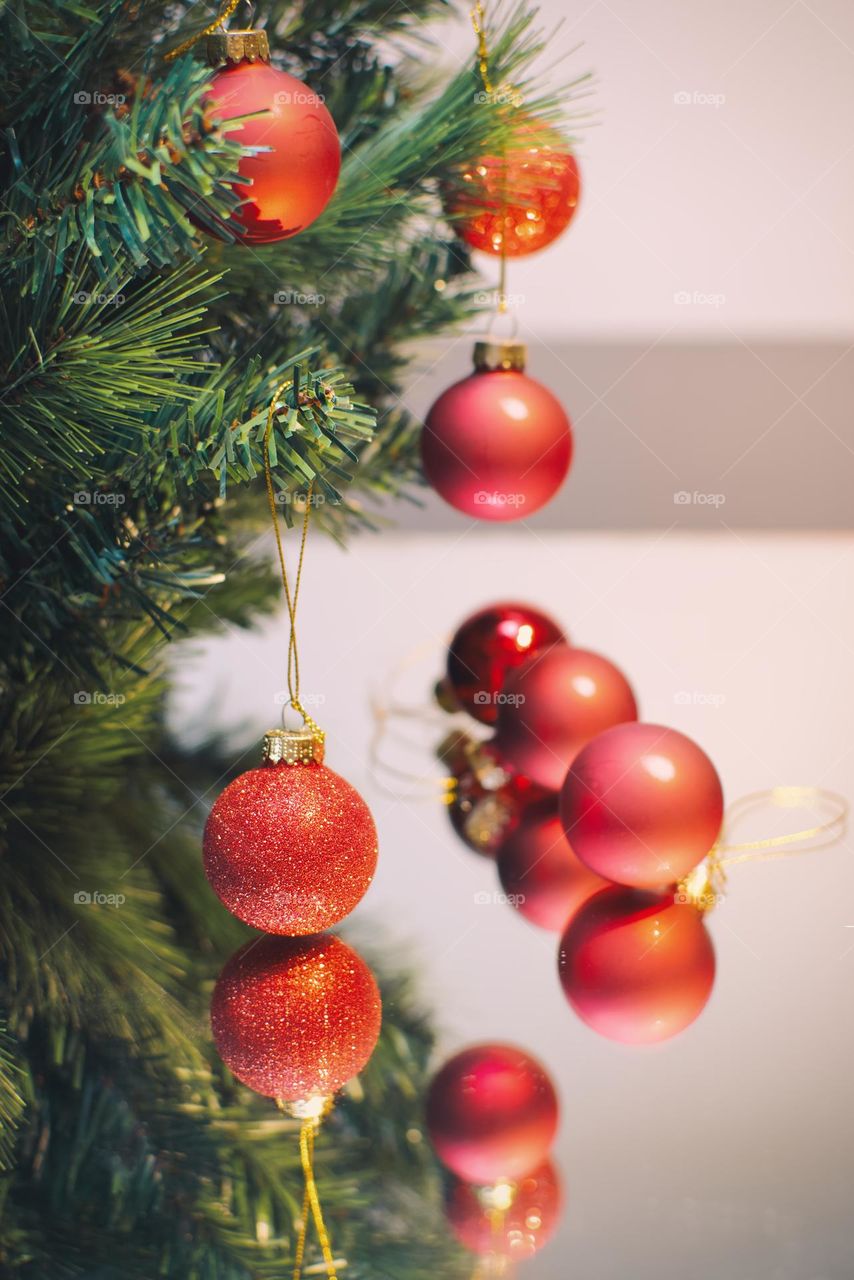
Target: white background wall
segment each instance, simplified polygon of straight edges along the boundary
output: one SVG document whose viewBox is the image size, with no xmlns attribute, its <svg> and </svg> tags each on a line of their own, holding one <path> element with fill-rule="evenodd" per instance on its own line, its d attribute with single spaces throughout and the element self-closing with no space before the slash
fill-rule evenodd
<svg viewBox="0 0 854 1280">
<path fill-rule="evenodd" d="M 568 71 L 595 71 L 600 124 L 586 132 L 579 148 L 584 190 L 575 224 L 558 245 L 511 269 L 510 289 L 524 296 L 519 319 L 529 337 L 671 336 L 839 338 L 854 333 L 854 6 L 850 0 L 598 0 L 570 5 L 564 0 L 543 0 L 541 18 L 546 29 L 565 19 L 552 45 L 556 54 L 582 46 L 565 64 Z M 444 29 L 448 62 L 470 55 L 473 39 L 464 4 Z M 725 296 L 723 304 L 674 302 L 679 293 Z"/>
</svg>

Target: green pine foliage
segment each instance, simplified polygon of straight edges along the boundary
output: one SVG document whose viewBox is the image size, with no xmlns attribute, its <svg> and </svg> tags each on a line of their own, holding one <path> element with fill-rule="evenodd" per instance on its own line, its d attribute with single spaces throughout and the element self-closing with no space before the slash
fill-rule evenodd
<svg viewBox="0 0 854 1280">
<path fill-rule="evenodd" d="M 256 550 L 268 516 L 261 478 L 267 408 L 279 385 L 270 461 L 284 519 L 311 483 L 325 498 L 316 523 L 337 538 L 376 522 L 383 499 L 415 493 L 417 428 L 400 401 L 407 343 L 462 323 L 475 308 L 469 261 L 442 216 L 438 185 L 449 167 L 507 139 L 507 112 L 472 105 L 480 86 L 475 61 L 446 78 L 422 74 L 423 47 L 443 0 L 315 0 L 258 4 L 276 63 L 322 91 L 342 137 L 344 161 L 337 193 L 320 219 L 295 240 L 253 249 L 203 233 L 233 214 L 241 135 L 212 118 L 203 98 L 210 71 L 191 55 L 166 64 L 162 54 L 203 25 L 199 5 L 142 0 L 10 0 L 0 11 L 6 73 L 0 88 L 0 929 L 0 1275 L 40 1280 L 126 1277 L 237 1280 L 288 1274 L 301 1193 L 294 1124 L 231 1080 L 210 1050 L 205 1008 L 217 969 L 246 934 L 209 891 L 200 867 L 199 831 L 226 774 L 255 760 L 224 761 L 212 745 L 191 755 L 178 749 L 164 726 L 170 644 L 228 625 L 248 626 L 279 598 L 268 559 Z M 348 1091 L 319 1141 L 317 1164 L 335 1246 L 351 1277 L 451 1277 L 469 1272 L 442 1230 L 436 1176 L 419 1134 L 421 1097 L 433 1035 L 408 983 L 374 955 L 384 989 L 385 1027 L 373 1062 Z M 533 63 L 544 43 L 524 5 L 506 13 L 492 33 L 492 80 L 521 89 L 530 118 L 555 119 L 557 103 L 539 89 Z"/>
</svg>

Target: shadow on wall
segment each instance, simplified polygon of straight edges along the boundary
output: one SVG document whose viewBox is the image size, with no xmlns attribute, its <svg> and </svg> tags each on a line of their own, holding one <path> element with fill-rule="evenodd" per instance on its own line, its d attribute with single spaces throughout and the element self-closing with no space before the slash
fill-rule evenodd
<svg viewBox="0 0 854 1280">
<path fill-rule="evenodd" d="M 530 344 L 527 371 L 561 398 L 574 424 L 576 453 L 572 471 L 561 493 L 529 523 L 544 529 L 583 528 L 594 529 L 679 528 L 851 529 L 854 518 L 854 348 L 842 342 L 787 343 L 754 341 L 719 344 L 682 343 Z M 442 390 L 471 371 L 472 337 L 457 337 L 449 349 L 425 348 L 418 353 L 404 402 L 421 419 Z M 427 490 L 422 509 L 400 502 L 392 514 L 400 529 L 460 529 L 470 523 Z"/>
</svg>

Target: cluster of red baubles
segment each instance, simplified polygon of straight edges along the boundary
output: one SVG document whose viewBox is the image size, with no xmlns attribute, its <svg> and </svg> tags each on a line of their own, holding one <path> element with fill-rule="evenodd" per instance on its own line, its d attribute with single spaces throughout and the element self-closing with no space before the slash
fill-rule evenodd
<svg viewBox="0 0 854 1280">
<path fill-rule="evenodd" d="M 448 1060 L 435 1076 L 429 1090 L 426 1108 L 427 1129 L 436 1154 L 449 1172 L 445 1197 L 446 1218 L 460 1242 L 477 1255 L 521 1261 L 535 1254 L 553 1234 L 563 1204 L 559 1175 L 548 1157 L 557 1131 L 559 1111 L 556 1090 L 543 1066 L 520 1049 L 504 1044 L 484 1043 L 467 1048 Z"/>
<path fill-rule="evenodd" d="M 723 816 L 723 791 L 713 763 L 691 739 L 670 728 L 638 722 L 635 696 L 623 673 L 602 655 L 574 647 L 556 624 L 538 610 L 504 602 L 479 611 L 464 622 L 453 637 L 439 694 L 444 707 L 461 709 L 496 731 L 488 742 L 458 736 L 450 766 L 458 784 L 450 809 L 453 826 L 471 848 L 494 859 L 507 901 L 533 924 L 560 934 L 559 977 L 570 1004 L 586 1023 L 609 1038 L 632 1043 L 654 1042 L 677 1034 L 698 1016 L 710 995 L 715 973 L 714 953 L 701 910 L 676 888 L 708 856 L 718 838 Z"/>
</svg>

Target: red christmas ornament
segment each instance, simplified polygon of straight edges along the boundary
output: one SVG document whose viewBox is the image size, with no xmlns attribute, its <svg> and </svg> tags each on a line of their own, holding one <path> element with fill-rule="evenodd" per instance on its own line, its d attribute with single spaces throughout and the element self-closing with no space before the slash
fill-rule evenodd
<svg viewBox="0 0 854 1280">
<path fill-rule="evenodd" d="M 519 775 L 513 775 L 504 767 L 491 744 L 468 739 L 462 758 L 455 761 L 451 766 L 456 786 L 448 810 L 450 820 L 456 834 L 471 850 L 485 857 L 494 857 L 508 835 L 515 827 L 526 807 L 544 795 L 542 789 Z"/>
<path fill-rule="evenodd" d="M 696 1019 L 709 999 L 715 978 L 715 958 L 712 943 L 699 910 L 693 904 L 674 901 L 672 893 L 664 897 L 614 885 L 593 896 L 572 919 L 561 942 L 559 953 L 559 973 L 563 989 L 573 1009 L 587 1025 L 608 1039 L 634 1045 L 662 1042 L 680 1033 Z"/>
<path fill-rule="evenodd" d="M 429 1089 L 426 1112 L 427 1127 L 438 1158 L 454 1173 L 466 1181 L 481 1184 L 522 1177 L 543 1161 L 554 1139 L 558 1121 L 558 1104 L 554 1088 L 544 1068 L 529 1055 L 511 1046 L 487 1043 L 470 1047 L 450 1059 L 436 1075 Z"/>
<path fill-rule="evenodd" d="M 335 124 L 322 99 L 297 78 L 270 65 L 266 34 L 262 32 L 234 32 L 211 39 L 212 57 L 229 63 L 214 75 L 206 96 L 210 115 L 223 122 L 259 111 L 264 113 L 237 126 L 228 136 L 245 146 L 261 148 L 257 154 L 242 157 L 237 173 L 251 185 L 238 184 L 234 189 L 244 202 L 232 217 L 241 229 L 238 239 L 245 244 L 267 244 L 294 236 L 310 225 L 323 211 L 335 191 L 341 164 L 340 142 Z"/>
<path fill-rule="evenodd" d="M 525 808 L 513 830 L 502 842 L 498 852 L 497 867 L 502 886 L 510 902 L 520 914 L 533 924 L 546 930 L 559 933 L 586 900 L 607 885 L 606 881 L 591 871 L 579 860 L 566 839 L 557 809 L 556 799 L 552 796 L 547 800 Z"/>
<path fill-rule="evenodd" d="M 457 630 L 449 646 L 447 661 L 447 679 L 459 705 L 481 723 L 492 725 L 496 721 L 501 690 L 508 672 L 520 664 L 529 656 L 554 643 L 566 639 L 560 627 L 547 615 L 527 605 L 503 602 L 483 608 L 465 620 Z"/>
<path fill-rule="evenodd" d="M 652 889 L 679 882 L 708 854 L 719 835 L 723 816 L 723 795 L 719 777 L 709 758 L 693 741 L 677 731 L 660 726 L 634 723 L 615 726 L 591 741 L 575 759 L 565 781 L 561 796 L 561 816 L 566 833 L 580 859 L 592 870 L 616 883 Z"/>
<path fill-rule="evenodd" d="M 613 725 L 637 719 L 637 707 L 631 687 L 616 666 L 596 653 L 559 644 L 542 653 L 535 655 L 509 674 L 502 692 L 494 746 L 509 766 L 546 788 L 556 791 L 562 784 L 571 761 L 587 742 Z"/>
<path fill-rule="evenodd" d="M 475 1254 L 522 1261 L 533 1257 L 552 1237 L 559 1223 L 563 1208 L 563 1195 L 558 1171 L 551 1161 L 546 1161 L 527 1175 L 515 1181 L 499 1182 L 489 1187 L 477 1187 L 455 1178 L 449 1184 L 445 1199 L 445 1216 L 460 1243 Z"/>
<path fill-rule="evenodd" d="M 214 804 L 205 827 L 203 848 L 205 872 L 211 885 L 230 912 L 249 925 L 266 932 L 291 935 L 314 934 L 338 922 L 353 910 L 369 888 L 377 862 L 377 833 L 371 814 L 361 796 L 348 782 L 322 764 L 322 741 L 307 730 L 268 732 L 264 742 L 265 765 L 242 774 L 225 789 Z"/>
<path fill-rule="evenodd" d="M 447 184 L 444 193 L 444 206 L 457 234 L 472 247 L 494 256 L 518 257 L 528 255 L 546 247 L 567 229 L 577 209 L 580 191 L 580 180 L 577 162 L 562 140 L 553 135 L 538 139 L 531 127 L 518 129 L 518 141 L 510 146 L 504 155 L 486 155 L 465 169 Z"/>
<path fill-rule="evenodd" d="M 355 951 L 334 936 L 323 935 L 308 939 L 264 937 L 251 940 L 227 962 L 216 983 L 211 1002 L 211 1023 L 216 1048 L 224 1063 L 241 1082 L 259 1094 L 291 1102 L 331 1096 L 365 1067 L 376 1045 L 381 1025 L 381 998 L 370 968 Z"/>
<path fill-rule="evenodd" d="M 507 521 L 525 518 L 535 513 L 555 495 L 569 470 L 572 454 L 571 424 L 559 400 L 546 388 L 525 374 L 525 347 L 517 343 L 482 343 L 475 344 L 475 372 L 448 388 L 429 410 L 421 436 L 422 461 L 426 478 L 444 500 L 464 514 L 484 520 Z"/>
</svg>

